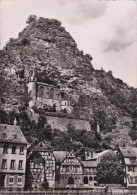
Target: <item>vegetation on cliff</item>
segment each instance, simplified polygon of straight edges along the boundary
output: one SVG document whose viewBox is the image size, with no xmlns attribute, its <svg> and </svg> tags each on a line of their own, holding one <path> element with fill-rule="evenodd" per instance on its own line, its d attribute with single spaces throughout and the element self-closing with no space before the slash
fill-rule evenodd
<svg viewBox="0 0 137 195">
<path fill-rule="evenodd" d="M 28 113 L 28 102 L 29 98 L 27 94 L 27 87 L 28 79 L 34 68 L 35 68 L 38 81 L 45 82 L 57 86 L 64 86 L 67 90 L 67 95 L 70 97 L 74 104 L 74 108 L 71 114 L 71 118 L 76 118 L 90 120 L 92 131 L 95 130 L 97 122 L 100 126 L 104 146 L 108 148 L 107 143 L 109 139 L 109 145 L 114 145 L 118 144 L 122 145 L 127 144 L 132 144 L 131 138 L 135 142 L 137 139 L 137 111 L 136 107 L 137 97 L 137 90 L 129 86 L 119 79 L 114 78 L 111 71 L 106 73 L 104 70 L 95 70 L 91 63 L 93 57 L 78 50 L 77 45 L 69 33 L 61 26 L 61 22 L 54 19 L 37 18 L 36 16 L 30 16 L 27 21 L 27 27 L 20 33 L 18 38 L 16 39 L 11 38 L 0 53 L 0 104 L 1 102 L 0 111 L 2 115 L 1 122 L 5 122 L 7 116 L 9 117 L 10 113 L 14 111 L 20 115 L 20 126 L 24 126 L 25 135 L 29 137 L 30 132 L 36 126 L 35 121 L 30 121 L 29 115 L 25 116 L 21 116 L 22 112 L 20 108 L 24 107 L 24 113 Z M 21 123 L 21 118 L 26 117 L 26 121 L 22 123 L 28 123 L 28 126 Z M 94 137 L 89 136 L 92 144 Z M 65 141 L 65 133 L 64 131 L 63 138 Z M 55 140 L 51 142 L 55 145 Z M 27 127 L 28 129 L 28 136 L 27 133 Z"/>
</svg>

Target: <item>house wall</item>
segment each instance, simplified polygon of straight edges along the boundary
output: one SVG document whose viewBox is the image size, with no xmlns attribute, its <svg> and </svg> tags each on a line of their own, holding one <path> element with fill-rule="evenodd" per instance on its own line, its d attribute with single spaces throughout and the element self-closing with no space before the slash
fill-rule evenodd
<svg viewBox="0 0 137 195">
<path fill-rule="evenodd" d="M 12 173 L 25 173 L 26 161 L 26 152 L 27 148 L 26 145 L 21 144 L 17 144 L 13 143 L 13 144 L 4 143 L 0 143 L 0 158 L 1 156 L 0 161 L 0 172 L 3 173 L 1 172 Z M 2 169 L 2 161 L 3 159 L 7 159 L 7 169 Z M 11 160 L 15 160 L 15 169 L 10 169 L 10 166 Z M 4 145 L 8 145 L 8 152 L 7 154 L 3 153 L 3 147 Z M 19 164 L 19 160 L 22 160 L 23 161 L 23 165 L 21 170 L 18 169 Z M 12 154 L 11 151 L 12 153 L 12 146 L 16 146 L 16 154 Z M 24 147 L 24 153 L 22 154 L 20 154 L 20 147 Z"/>
<path fill-rule="evenodd" d="M 126 177 L 127 187 L 137 187 L 137 166 L 134 167 L 134 173 L 133 171 L 129 171 L 128 168 L 127 164 L 126 167 Z M 127 159 L 125 160 L 129 161 L 131 160 Z"/>
<path fill-rule="evenodd" d="M 61 174 L 60 176 L 60 180 L 59 184 L 60 182 L 60 187 L 64 187 L 73 186 L 78 187 L 82 185 L 83 183 L 83 178 L 82 174 L 68 174 L 70 175 L 66 174 Z M 71 176 L 74 180 L 74 184 L 68 184 L 68 181 Z"/>
<path fill-rule="evenodd" d="M 44 163 L 40 162 L 39 163 L 35 163 L 32 161 L 30 161 L 30 169 L 32 176 L 32 178 L 30 178 L 31 186 L 33 189 L 38 188 L 42 188 L 42 184 L 43 184 L 45 178 L 43 177 L 45 177 L 45 173 L 44 169 L 45 169 Z"/>
<path fill-rule="evenodd" d="M 4 181 L 5 186 L 3 187 L 8 188 L 8 187 L 19 188 L 23 188 L 24 186 L 25 181 L 25 177 L 26 159 L 26 154 L 27 146 L 23 144 L 18 144 L 12 143 L 14 144 L 8 143 L 0 143 L 0 176 L 5 175 L 5 183 Z M 8 146 L 8 153 L 3 153 L 3 146 L 6 145 Z M 13 169 L 10 168 L 11 162 L 11 160 L 15 160 L 15 168 Z M 6 168 L 3 169 L 2 167 L 2 163 L 3 159 L 7 160 L 6 163 Z M 12 146 L 16 146 L 16 154 L 12 154 Z M 19 169 L 19 160 L 23 160 L 22 169 Z M 21 155 L 20 152 L 20 147 L 24 147 L 24 151 Z M 18 181 L 19 176 L 20 177 L 22 181 L 20 184 Z M 13 177 L 13 181 L 11 184 L 10 181 L 10 177 Z"/>
<path fill-rule="evenodd" d="M 5 180 L 4 184 L 5 182 L 5 187 L 6 189 L 11 188 L 15 189 L 13 188 L 17 189 L 15 188 L 22 188 L 20 189 L 24 188 L 25 182 L 25 174 L 20 174 L 16 173 L 12 174 L 8 173 L 9 174 L 5 173 Z M 10 179 L 12 176 L 13 180 L 13 183 L 10 183 Z M 18 178 L 21 178 L 22 180 L 22 182 L 20 182 L 22 183 L 18 182 Z"/>
</svg>

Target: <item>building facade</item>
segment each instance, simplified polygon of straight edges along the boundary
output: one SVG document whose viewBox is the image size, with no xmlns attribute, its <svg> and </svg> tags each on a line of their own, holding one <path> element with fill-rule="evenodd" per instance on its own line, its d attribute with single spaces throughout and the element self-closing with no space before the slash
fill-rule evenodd
<svg viewBox="0 0 137 195">
<path fill-rule="evenodd" d="M 137 190 L 137 148 L 133 147 L 119 147 L 118 150 L 117 154 L 118 154 L 120 159 L 120 163 L 121 163 L 123 167 L 124 177 L 124 185 L 129 188 L 136 188 Z"/>
<path fill-rule="evenodd" d="M 56 172 L 57 178 L 56 183 L 56 187 L 63 188 L 89 188 L 97 185 L 97 178 L 96 173 L 97 163 L 93 161 L 82 161 L 78 158 L 76 156 L 74 152 L 72 150 L 71 152 L 67 153 L 65 157 L 63 159 L 63 154 L 59 160 L 58 161 L 58 156 L 56 159 L 56 155 L 55 153 L 56 163 Z M 60 153 L 58 150 L 58 154 Z M 66 153 L 64 150 L 64 154 Z"/>
<path fill-rule="evenodd" d="M 82 185 L 83 181 L 82 182 L 83 176 L 82 178 L 83 174 L 82 176 L 83 170 L 83 166 L 79 159 L 76 157 L 73 151 L 71 151 L 65 158 L 62 162 L 60 166 L 60 185 L 68 187 L 70 186 L 70 187 L 74 186 L 72 187 L 80 187 Z"/>
<path fill-rule="evenodd" d="M 30 184 L 30 188 L 35 189 L 39 188 L 39 189 L 43 188 L 45 182 L 47 182 L 49 188 L 54 188 L 55 186 L 55 158 L 53 154 L 52 148 L 51 148 L 49 143 L 45 141 L 42 141 L 37 144 L 33 146 L 30 150 L 27 160 L 27 163 L 29 167 L 29 174 L 28 172 L 29 177 L 28 181 Z"/>
<path fill-rule="evenodd" d="M 46 83 L 38 82 L 34 72 L 33 70 L 33 73 L 31 77 L 29 78 L 28 87 L 28 94 L 30 95 L 29 106 L 30 108 L 34 106 L 38 107 L 43 108 L 47 106 L 53 107 L 54 106 L 56 107 L 56 111 L 58 111 L 66 109 L 70 113 L 72 109 L 71 101 L 66 97 L 65 96 L 65 92 L 64 90 L 60 90 L 60 87 L 57 87 Z"/>
<path fill-rule="evenodd" d="M 98 185 L 96 172 L 97 168 L 97 162 L 95 161 L 82 161 L 83 167 L 84 167 L 83 170 L 83 181 L 84 187 L 91 187 L 96 186 Z"/>
<path fill-rule="evenodd" d="M 21 131 L 19 127 L 19 126 L 3 124 L 0 124 L 0 187 L 8 189 L 9 188 L 17 188 L 24 189 L 25 179 L 26 160 L 27 144 L 28 144 L 27 141 Z"/>
</svg>

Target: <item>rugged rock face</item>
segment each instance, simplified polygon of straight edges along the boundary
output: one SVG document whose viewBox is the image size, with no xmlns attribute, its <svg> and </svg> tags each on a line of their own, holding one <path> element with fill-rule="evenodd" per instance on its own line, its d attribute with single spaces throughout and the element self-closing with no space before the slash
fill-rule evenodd
<svg viewBox="0 0 137 195">
<path fill-rule="evenodd" d="M 66 32 L 59 21 L 53 19 L 37 18 L 39 19 L 34 18 L 28 21 L 28 25 L 19 35 L 18 39 L 11 39 L 0 53 L 0 81 L 1 109 L 10 110 L 19 108 L 17 106 L 28 103 L 27 87 L 28 79 L 34 68 L 39 81 L 59 86 L 65 89 L 68 96 L 70 96 L 74 104 L 74 109 L 71 115 L 72 118 L 91 120 L 92 127 L 94 128 L 97 120 L 100 125 L 101 130 L 104 135 L 104 137 L 110 134 L 121 134 L 121 132 L 126 132 L 126 140 L 119 138 L 117 143 L 124 144 L 130 144 L 131 142 L 128 132 L 133 128 L 133 120 L 135 120 L 137 112 L 135 109 L 137 100 L 137 89 L 130 88 L 124 83 L 120 79 L 116 79 L 112 76 L 112 72 L 110 71 L 106 73 L 104 70 L 95 70 L 91 63 L 92 58 L 89 54 L 84 55 L 82 51 L 79 51 L 74 40 L 68 32 Z M 112 138 L 112 143 L 115 142 L 116 138 Z"/>
</svg>

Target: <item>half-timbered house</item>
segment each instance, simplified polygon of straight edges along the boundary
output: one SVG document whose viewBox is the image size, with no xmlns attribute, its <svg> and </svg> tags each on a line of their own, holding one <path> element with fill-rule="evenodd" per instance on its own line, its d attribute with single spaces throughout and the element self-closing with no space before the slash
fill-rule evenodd
<svg viewBox="0 0 137 195">
<path fill-rule="evenodd" d="M 30 148 L 29 149 L 30 151 L 28 155 L 27 163 L 29 167 L 29 182 L 31 187 L 34 188 L 42 188 L 44 182 L 46 181 L 48 184 L 49 188 L 54 188 L 55 184 L 55 157 L 54 157 L 52 149 L 49 143 L 50 142 L 43 141 L 41 141 Z"/>
<path fill-rule="evenodd" d="M 76 157 L 73 151 L 71 151 L 62 162 L 60 166 L 60 185 L 65 187 L 80 187 L 78 186 L 82 185 L 83 181 L 83 174 L 82 176 L 83 170 L 83 166 L 79 159 Z"/>
</svg>

